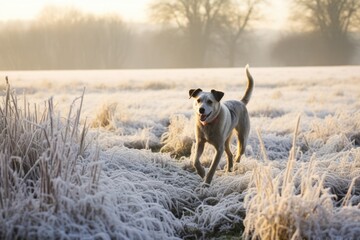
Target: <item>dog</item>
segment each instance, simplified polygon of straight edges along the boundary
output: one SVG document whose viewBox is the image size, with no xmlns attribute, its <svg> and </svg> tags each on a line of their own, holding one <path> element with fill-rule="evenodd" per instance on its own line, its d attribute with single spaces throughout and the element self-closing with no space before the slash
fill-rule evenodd
<svg viewBox="0 0 360 240">
<path fill-rule="evenodd" d="M 231 173 L 233 165 L 233 156 L 230 147 L 232 133 L 235 132 L 238 140 L 237 147 L 237 153 L 235 159 L 236 163 L 240 161 L 242 155 L 244 154 L 247 141 L 250 130 L 250 118 L 246 106 L 250 100 L 254 86 L 254 82 L 249 70 L 249 66 L 246 64 L 247 87 L 244 95 L 241 100 L 232 100 L 223 102 L 220 102 L 224 95 L 224 93 L 213 89 L 209 92 L 205 92 L 201 89 L 189 89 L 189 99 L 194 98 L 193 108 L 195 112 L 195 119 L 196 123 L 195 130 L 195 156 L 193 162 L 193 164 L 198 174 L 203 178 L 205 178 L 205 184 L 209 186 L 211 182 L 224 150 L 227 156 L 227 171 Z M 209 170 L 205 177 L 205 171 L 200 162 L 200 158 L 203 152 L 205 143 L 209 143 L 215 147 L 216 153 Z"/>
</svg>

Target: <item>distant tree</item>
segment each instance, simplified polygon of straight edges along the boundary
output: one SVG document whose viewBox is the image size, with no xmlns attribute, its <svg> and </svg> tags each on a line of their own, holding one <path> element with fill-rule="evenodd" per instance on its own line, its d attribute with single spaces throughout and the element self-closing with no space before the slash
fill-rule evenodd
<svg viewBox="0 0 360 240">
<path fill-rule="evenodd" d="M 236 43 L 241 35 L 252 15 L 253 8 L 251 4 L 247 11 L 239 11 L 239 6 L 240 2 L 232 0 L 157 0 L 150 7 L 152 18 L 156 21 L 171 24 L 179 29 L 183 34 L 186 40 L 187 54 L 186 61 L 190 67 L 204 67 L 206 56 L 208 50 L 211 45 L 213 37 L 217 34 L 226 33 L 231 39 L 231 44 Z M 252 0 L 248 0 L 247 3 L 252 2 L 259 2 Z"/>
<path fill-rule="evenodd" d="M 221 13 L 221 17 L 219 23 L 219 32 L 217 35 L 219 39 L 222 46 L 222 50 L 228 60 L 228 67 L 234 67 L 235 65 L 239 44 L 240 39 L 242 38 L 251 21 L 257 19 L 258 15 L 257 7 L 264 1 L 262 0 L 246 0 L 241 3 L 229 5 L 227 9 Z"/>
<path fill-rule="evenodd" d="M 355 28 L 359 28 L 358 22 L 360 7 L 360 0 L 293 0 L 298 7 L 304 17 L 305 23 L 310 28 L 318 30 L 327 37 L 334 38 L 341 36 L 347 35 L 350 30 Z"/>
<path fill-rule="evenodd" d="M 322 39 L 327 48 L 327 51 L 334 53 L 330 56 L 326 56 L 325 58 L 332 58 L 334 64 L 341 63 L 346 63 L 349 59 L 353 51 L 353 45 L 349 35 L 350 31 L 357 29 L 358 30 L 360 26 L 359 18 L 360 14 L 360 0 L 293 0 L 295 7 L 292 9 L 297 9 L 295 15 L 297 21 L 302 21 L 304 28 L 318 33 Z"/>
<path fill-rule="evenodd" d="M 202 67 L 204 64 L 204 60 L 207 48 L 209 46 L 211 34 L 213 33 L 214 27 L 220 15 L 221 10 L 227 6 L 231 2 L 228 0 L 158 0 L 151 6 L 152 16 L 156 21 L 174 24 L 182 31 L 187 41 L 188 54 L 187 59 L 189 66 L 198 67 Z"/>
</svg>

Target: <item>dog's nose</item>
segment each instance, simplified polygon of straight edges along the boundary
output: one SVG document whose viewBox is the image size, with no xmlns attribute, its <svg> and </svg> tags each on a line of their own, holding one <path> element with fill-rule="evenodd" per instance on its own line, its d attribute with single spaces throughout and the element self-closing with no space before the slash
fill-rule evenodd
<svg viewBox="0 0 360 240">
<path fill-rule="evenodd" d="M 199 113 L 202 114 L 206 111 L 205 110 L 204 108 L 199 108 Z"/>
</svg>

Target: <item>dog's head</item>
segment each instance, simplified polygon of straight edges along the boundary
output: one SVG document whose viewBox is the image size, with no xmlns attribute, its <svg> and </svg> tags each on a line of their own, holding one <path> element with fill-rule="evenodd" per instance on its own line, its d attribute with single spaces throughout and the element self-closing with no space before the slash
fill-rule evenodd
<svg viewBox="0 0 360 240">
<path fill-rule="evenodd" d="M 224 95 L 224 93 L 220 91 L 212 90 L 210 91 L 212 92 L 204 92 L 200 89 L 190 89 L 189 92 L 189 97 L 195 99 L 193 105 L 193 107 L 198 118 L 200 122 L 204 125 L 210 123 L 215 120 L 219 113 L 220 107 L 220 101 Z"/>
</svg>

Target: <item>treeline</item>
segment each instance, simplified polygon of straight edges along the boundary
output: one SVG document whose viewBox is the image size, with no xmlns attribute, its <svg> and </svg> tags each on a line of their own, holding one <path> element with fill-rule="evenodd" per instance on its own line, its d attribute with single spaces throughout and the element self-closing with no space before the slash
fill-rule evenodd
<svg viewBox="0 0 360 240">
<path fill-rule="evenodd" d="M 324 41 L 323 36 L 317 33 L 311 32 L 303 32 L 301 33 L 293 33 L 281 38 L 274 45 L 271 52 L 271 57 L 277 60 L 282 64 L 289 66 L 296 66 L 300 65 L 302 66 L 325 65 L 349 65 L 360 64 L 360 46 L 357 41 L 359 38 L 358 34 L 354 33 L 349 33 L 348 38 L 335 42 Z"/>
<path fill-rule="evenodd" d="M 4 24 L 0 30 L 0 69 L 28 70 L 37 69 L 87 69 L 122 68 L 127 56 L 128 56 L 131 42 L 131 35 L 130 31 L 124 22 L 117 16 L 107 16 L 97 17 L 90 14 L 86 14 L 74 9 L 63 9 L 50 7 L 45 9 L 37 19 L 31 22 L 25 23 L 18 23 Z"/>
<path fill-rule="evenodd" d="M 178 27 L 172 24 L 162 25 L 137 25 L 126 23 L 118 16 L 114 15 L 95 16 L 70 8 L 60 8 L 48 7 L 42 11 L 38 18 L 30 22 L 0 23 L 0 70 L 78 69 L 108 69 L 141 68 L 227 67 L 243 66 L 247 63 L 257 66 L 321 65 L 360 64 L 360 54 L 357 33 L 348 33 L 346 39 L 341 39 L 337 42 L 325 40 L 323 35 L 313 31 L 302 31 L 283 35 L 275 31 L 252 31 L 248 28 L 239 29 L 222 15 L 218 17 L 222 22 L 213 26 L 214 34 L 208 34 L 208 39 L 204 40 L 205 33 L 201 35 L 193 31 L 194 35 L 189 35 L 189 31 L 183 31 Z M 234 22 L 242 26 L 242 22 L 235 18 Z"/>
</svg>

